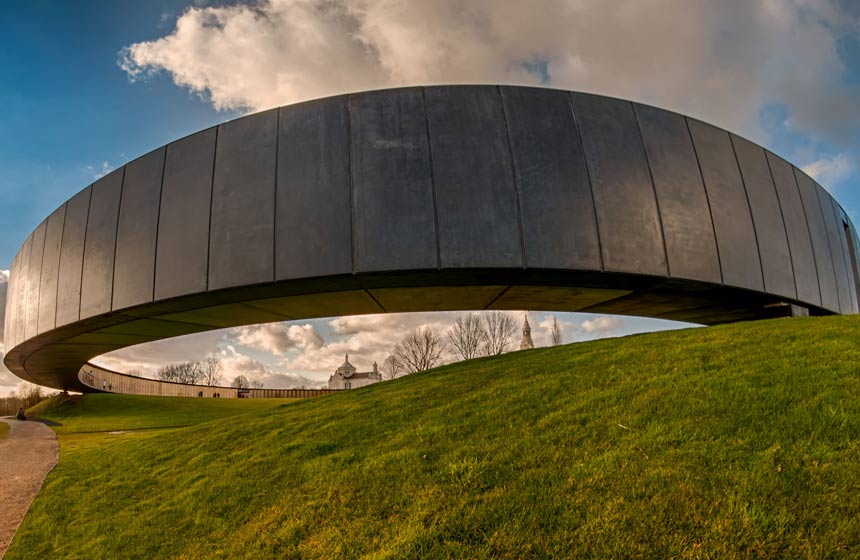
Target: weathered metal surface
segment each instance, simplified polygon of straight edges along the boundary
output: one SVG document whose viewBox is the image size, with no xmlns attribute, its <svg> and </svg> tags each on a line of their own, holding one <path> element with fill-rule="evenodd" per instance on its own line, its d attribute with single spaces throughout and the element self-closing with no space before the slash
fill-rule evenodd
<svg viewBox="0 0 860 560">
<path fill-rule="evenodd" d="M 245 117 L 189 136 L 137 159 L 81 191 L 39 225 L 12 261 L 5 324 L 6 366 L 24 379 L 59 388 L 93 390 L 77 376 L 87 359 L 132 344 L 229 326 L 334 315 L 410 311 L 523 308 L 642 315 L 708 324 L 780 316 L 800 307 L 814 314 L 857 312 L 857 235 L 837 203 L 805 174 L 754 144 L 712 126 L 669 112 L 620 100 L 563 91 L 501 86 L 449 86 L 376 91 L 313 101 Z"/>
</svg>

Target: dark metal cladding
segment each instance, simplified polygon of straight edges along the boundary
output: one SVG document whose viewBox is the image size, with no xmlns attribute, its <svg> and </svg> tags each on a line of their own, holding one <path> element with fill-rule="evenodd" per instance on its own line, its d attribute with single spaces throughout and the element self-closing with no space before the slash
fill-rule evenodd
<svg viewBox="0 0 860 560">
<path fill-rule="evenodd" d="M 116 310 L 152 301 L 153 291 L 157 228 L 162 179 L 165 160 L 165 148 L 159 148 L 128 164 L 126 168 L 121 201 L 117 234 L 113 301 L 112 308 Z"/>
<path fill-rule="evenodd" d="M 518 223 L 517 200 L 500 96 L 497 87 L 475 86 L 426 87 L 425 94 L 436 197 L 440 256 L 442 268 L 523 267 L 520 227 Z"/>
<path fill-rule="evenodd" d="M 797 298 L 789 247 L 780 207 L 774 183 L 763 148 L 735 135 L 731 135 L 754 223 L 763 272 L 765 291 L 793 299 Z"/>
<path fill-rule="evenodd" d="M 767 158 L 773 177 L 781 209 L 789 245 L 797 293 L 797 299 L 818 306 L 821 302 L 818 279 L 809 230 L 802 203 L 793 171 L 792 166 L 782 159 L 767 151 Z"/>
<path fill-rule="evenodd" d="M 279 119 L 277 206 L 276 280 L 334 274 L 351 274 L 352 265 L 349 168 L 350 164 L 347 105 L 346 95 L 282 108 Z"/>
<path fill-rule="evenodd" d="M 724 284 L 759 290 L 764 288 L 759 254 L 749 205 L 736 159 L 728 133 L 703 122 L 687 119 L 701 169 L 711 209 L 720 257 Z"/>
<path fill-rule="evenodd" d="M 42 262 L 47 225 L 47 221 L 43 221 L 33 232 L 29 269 L 28 270 L 28 294 L 25 323 L 25 338 L 31 338 L 38 334 L 38 315 Z"/>
<path fill-rule="evenodd" d="M 355 268 L 357 272 L 403 269 L 430 269 L 438 267 L 430 154 L 422 91 L 419 87 L 351 95 L 349 99 L 351 160 L 354 210 Z"/>
<path fill-rule="evenodd" d="M 849 220 L 838 204 L 835 199 L 831 195 L 830 200 L 839 235 L 839 240 L 846 269 L 847 283 L 847 290 L 849 294 L 850 304 L 850 308 L 849 313 L 858 313 L 858 279 L 856 275 L 856 256 L 851 254 L 851 250 L 848 239 L 850 235 Z"/>
<path fill-rule="evenodd" d="M 55 388 L 79 391 L 100 390 L 78 376 L 86 362 L 99 354 L 138 343 L 207 330 L 265 322 L 351 314 L 410 311 L 531 308 L 647 316 L 711 324 L 794 315 L 803 307 L 812 315 L 858 312 L 860 239 L 837 202 L 790 164 L 727 132 L 671 112 L 593 95 L 508 86 L 445 86 L 360 93 L 299 104 L 246 117 L 190 136 L 146 155 L 78 193 L 37 228 L 24 243 L 12 263 L 4 322 L 5 366 L 22 378 Z"/>
<path fill-rule="evenodd" d="M 816 190 L 824 219 L 831 255 L 833 262 L 841 313 L 850 313 L 852 305 L 849 290 L 848 273 L 842 250 L 841 240 L 839 232 L 840 227 L 837 223 L 837 219 L 833 209 L 832 200 L 829 194 L 820 186 L 816 185 Z"/>
<path fill-rule="evenodd" d="M 582 148 L 568 92 L 535 88 L 501 87 L 511 144 L 519 196 L 527 267 L 568 269 L 601 270 L 600 249 L 592 196 Z"/>
<path fill-rule="evenodd" d="M 60 253 L 66 208 L 65 204 L 52 213 L 48 218 L 42 263 L 37 331 L 41 333 L 51 330 L 55 327 L 59 265 Z"/>
<path fill-rule="evenodd" d="M 155 276 L 155 299 L 159 300 L 207 290 L 209 227 L 213 172 L 216 138 L 216 128 L 211 128 L 182 139 L 167 146 L 166 150 L 158 227 Z"/>
<path fill-rule="evenodd" d="M 626 101 L 584 94 L 572 93 L 572 99 L 575 116 L 579 125 L 594 197 L 605 271 L 626 272 L 651 275 L 667 275 L 667 264 L 658 208 L 641 137 L 632 104 Z"/>
<path fill-rule="evenodd" d="M 653 179 L 661 216 L 671 277 L 698 280 L 716 283 L 721 283 L 720 263 L 708 201 L 695 153 L 685 119 L 682 115 L 636 103 L 635 108 L 639 122 Z"/>
<path fill-rule="evenodd" d="M 81 191 L 68 201 L 66 205 L 66 214 L 63 231 L 58 280 L 56 319 L 56 326 L 59 327 L 79 320 L 82 270 L 85 237 L 92 187 L 90 186 Z"/>
<path fill-rule="evenodd" d="M 226 123 L 219 126 L 213 187 L 209 255 L 209 290 L 274 281 L 274 226 L 277 125 L 277 110 L 271 110 Z"/>
<path fill-rule="evenodd" d="M 22 246 L 21 253 L 21 263 L 18 275 L 19 281 L 17 297 L 16 313 L 15 336 L 16 343 L 26 340 L 26 333 L 25 335 L 27 307 L 29 303 L 29 266 L 32 246 L 33 234 L 32 232 Z"/>
<path fill-rule="evenodd" d="M 830 250 L 827 232 L 814 183 L 806 174 L 794 168 L 797 184 L 803 205 L 812 243 L 820 287 L 822 307 L 835 312 L 839 312 L 840 306 L 833 262 Z"/>
<path fill-rule="evenodd" d="M 7 351 L 16 345 L 17 314 L 18 290 L 17 286 L 20 273 L 21 249 L 19 249 L 14 258 L 11 266 L 5 304 L 4 341 L 4 347 Z"/>
<path fill-rule="evenodd" d="M 843 220 L 846 225 L 847 247 L 849 258 L 853 270 L 855 300 L 857 303 L 858 312 L 860 312 L 860 240 L 856 230 L 847 215 L 843 211 L 841 214 Z"/>
<path fill-rule="evenodd" d="M 92 185 L 92 191 L 84 251 L 80 303 L 80 319 L 111 311 L 114 264 L 116 242 L 117 224 L 122 187 L 124 168 L 121 168 L 100 179 Z"/>
</svg>

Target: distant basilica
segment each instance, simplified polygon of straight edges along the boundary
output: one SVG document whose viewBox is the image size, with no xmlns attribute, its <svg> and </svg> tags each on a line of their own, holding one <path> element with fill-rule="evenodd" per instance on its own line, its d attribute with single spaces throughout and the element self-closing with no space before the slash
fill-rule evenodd
<svg viewBox="0 0 860 560">
<path fill-rule="evenodd" d="M 366 372 L 357 372 L 357 369 L 349 361 L 347 353 L 344 363 L 335 370 L 334 374 L 330 376 L 328 383 L 328 389 L 352 389 L 376 383 L 382 380 L 382 377 L 378 370 L 377 362 L 374 362 L 372 371 Z"/>
</svg>

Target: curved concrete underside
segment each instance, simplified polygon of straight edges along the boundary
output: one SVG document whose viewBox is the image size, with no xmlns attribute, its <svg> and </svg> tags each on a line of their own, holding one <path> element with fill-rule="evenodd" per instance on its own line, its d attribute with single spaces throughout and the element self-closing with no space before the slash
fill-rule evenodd
<svg viewBox="0 0 860 560">
<path fill-rule="evenodd" d="M 255 114 L 208 129 L 148 153 L 93 183 L 55 211 L 29 236 L 13 262 L 6 317 L 5 363 L 17 376 L 46 386 L 90 391 L 77 377 L 87 359 L 129 345 L 223 327 L 326 316 L 426 310 L 534 309 L 639 315 L 708 324 L 784 315 L 791 303 L 818 314 L 858 312 L 858 237 L 844 211 L 825 190 L 791 164 L 741 137 L 682 115 L 622 100 L 548 89 L 486 86 L 448 86 L 375 91 L 323 99 Z"/>
</svg>

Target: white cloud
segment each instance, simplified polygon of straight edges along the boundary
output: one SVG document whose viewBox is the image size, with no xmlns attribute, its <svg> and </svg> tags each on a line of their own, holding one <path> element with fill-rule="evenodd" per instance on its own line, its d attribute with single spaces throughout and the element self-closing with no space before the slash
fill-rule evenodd
<svg viewBox="0 0 860 560">
<path fill-rule="evenodd" d="M 292 348 L 311 348 L 323 346 L 324 342 L 322 337 L 311 324 L 297 325 L 287 325 L 283 323 L 270 323 L 266 324 L 240 327 L 233 329 L 232 335 L 238 343 L 244 346 L 277 355 L 283 354 Z"/>
<path fill-rule="evenodd" d="M 113 170 L 113 166 L 107 161 L 103 161 L 99 166 L 95 166 L 89 165 L 86 166 L 87 171 L 93 175 L 93 179 L 98 179 L 105 176 Z"/>
<path fill-rule="evenodd" d="M 607 335 L 615 331 L 619 331 L 623 327 L 623 323 L 622 319 L 616 316 L 601 316 L 594 319 L 586 320 L 581 323 L 581 328 L 585 333 L 592 334 Z"/>
<path fill-rule="evenodd" d="M 662 105 L 712 122 L 762 141 L 757 116 L 765 103 L 787 106 L 792 128 L 841 146 L 852 143 L 859 119 L 858 88 L 842 82 L 845 66 L 839 55 L 839 38 L 860 28 L 857 18 L 842 11 L 838 0 L 796 0 L 753 2 L 690 2 L 686 0 L 617 0 L 610 10 L 601 0 L 536 0 L 528 3 L 515 0 L 262 0 L 256 3 L 190 7 L 180 16 L 171 32 L 155 40 L 133 44 L 123 51 L 119 64 L 134 79 L 165 70 L 177 84 L 207 97 L 216 108 L 256 110 L 344 92 L 402 85 L 450 83 L 541 84 L 541 73 L 527 70 L 526 64 L 545 63 L 551 86 L 596 92 Z"/>
<path fill-rule="evenodd" d="M 850 176 L 857 170 L 853 160 L 843 153 L 834 155 L 826 155 L 804 166 L 803 171 L 827 188 L 831 189 Z"/>
</svg>

